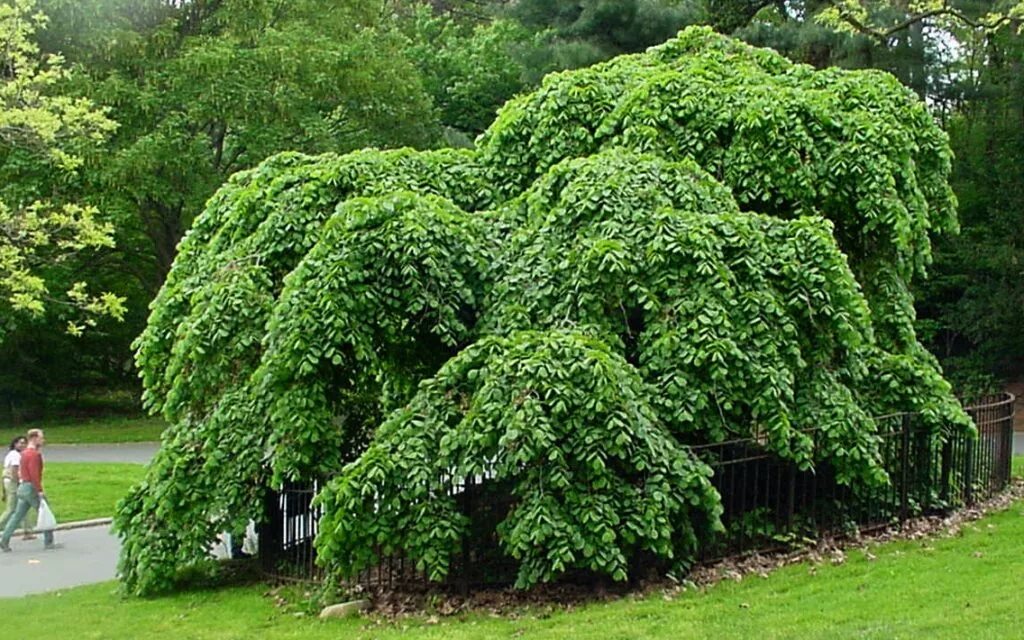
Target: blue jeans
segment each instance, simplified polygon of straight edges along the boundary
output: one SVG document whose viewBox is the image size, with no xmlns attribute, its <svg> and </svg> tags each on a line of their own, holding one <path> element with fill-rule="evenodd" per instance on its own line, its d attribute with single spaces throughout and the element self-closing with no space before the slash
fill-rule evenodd
<svg viewBox="0 0 1024 640">
<path fill-rule="evenodd" d="M 0 519 L 0 532 L 5 528 L 10 517 L 14 514 L 17 504 L 16 492 L 19 484 L 17 480 L 13 480 L 7 477 L 3 477 L 3 482 L 5 497 L 5 509 Z"/>
<path fill-rule="evenodd" d="M 17 504 L 14 515 L 9 519 L 0 539 L 0 546 L 8 547 L 11 538 L 19 523 L 21 523 L 30 509 L 34 508 L 38 511 L 40 504 L 39 496 L 32 484 L 28 483 L 21 483 L 18 488 L 17 493 Z M 48 546 L 53 544 L 53 540 L 54 536 L 52 531 L 44 531 L 44 544 Z"/>
</svg>

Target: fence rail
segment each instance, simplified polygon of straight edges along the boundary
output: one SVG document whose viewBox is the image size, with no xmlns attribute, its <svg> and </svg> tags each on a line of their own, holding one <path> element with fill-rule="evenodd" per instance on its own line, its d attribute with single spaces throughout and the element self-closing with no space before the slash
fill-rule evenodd
<svg viewBox="0 0 1024 640">
<path fill-rule="evenodd" d="M 780 549 L 804 539 L 847 534 L 890 526 L 921 515 L 945 512 L 983 500 L 1004 489 L 1011 479 L 1014 397 L 1005 393 L 981 397 L 965 408 L 977 426 L 976 438 L 962 432 L 941 438 L 931 437 L 918 414 L 897 414 L 877 418 L 880 457 L 889 480 L 883 487 L 855 490 L 837 481 L 835 468 L 821 463 L 811 472 L 769 452 L 752 438 L 692 448 L 714 470 L 712 481 L 722 497 L 724 532 L 703 544 L 698 558 L 705 562 L 727 556 Z M 322 513 L 312 502 L 320 487 L 317 482 L 304 484 L 292 483 L 266 494 L 265 521 L 259 528 L 260 558 L 264 572 L 275 579 L 320 582 L 324 577 L 317 563 L 313 543 Z M 471 516 L 473 530 L 460 554 L 454 554 L 448 585 L 464 590 L 474 586 L 507 584 L 514 580 L 515 564 L 501 552 L 495 529 L 513 503 L 507 490 L 483 479 L 468 479 L 451 487 L 452 495 L 458 495 L 462 510 Z M 370 589 L 426 583 L 426 578 L 400 557 L 386 557 L 376 568 L 364 572 L 351 581 Z"/>
</svg>

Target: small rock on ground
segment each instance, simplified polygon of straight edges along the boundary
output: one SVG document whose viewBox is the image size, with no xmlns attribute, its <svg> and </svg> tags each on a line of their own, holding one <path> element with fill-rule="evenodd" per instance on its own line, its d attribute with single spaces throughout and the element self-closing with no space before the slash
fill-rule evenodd
<svg viewBox="0 0 1024 640">
<path fill-rule="evenodd" d="M 343 618 L 357 615 L 360 612 L 367 610 L 370 605 L 369 600 L 361 599 L 327 606 L 321 612 L 319 618 Z"/>
</svg>

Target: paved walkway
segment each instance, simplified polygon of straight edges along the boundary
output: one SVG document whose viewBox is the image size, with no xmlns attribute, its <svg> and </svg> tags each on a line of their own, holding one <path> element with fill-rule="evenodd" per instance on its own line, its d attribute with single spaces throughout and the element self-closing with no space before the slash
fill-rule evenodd
<svg viewBox="0 0 1024 640">
<path fill-rule="evenodd" d="M 86 462 L 109 463 L 126 463 L 147 464 L 153 457 L 159 448 L 159 442 L 146 442 L 144 443 L 105 444 L 59 445 L 46 445 L 43 451 L 44 459 L 48 462 Z"/>
<path fill-rule="evenodd" d="M 1014 437 L 1013 451 L 1014 455 L 1024 455 L 1024 432 L 1015 432 Z"/>
<path fill-rule="evenodd" d="M 55 532 L 55 540 L 64 547 L 48 551 L 42 549 L 42 535 L 33 541 L 23 541 L 17 536 L 11 540 L 12 552 L 0 554 L 0 598 L 16 597 L 115 579 L 120 542 L 108 525 Z M 125 443 L 127 444 L 49 445 L 43 450 L 46 462 L 78 462 L 147 464 L 159 448 L 159 443 Z"/>
<path fill-rule="evenodd" d="M 12 553 L 0 553 L 0 598 L 15 597 L 115 579 L 120 543 L 107 526 L 55 532 L 55 540 L 64 547 L 51 550 L 42 550 L 42 535 L 33 541 L 23 541 L 17 537 L 11 540 Z"/>
</svg>

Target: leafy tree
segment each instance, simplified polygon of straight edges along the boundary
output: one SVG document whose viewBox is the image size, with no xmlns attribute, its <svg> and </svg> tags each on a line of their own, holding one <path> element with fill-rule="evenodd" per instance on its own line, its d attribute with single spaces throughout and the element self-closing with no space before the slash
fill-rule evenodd
<svg viewBox="0 0 1024 640">
<path fill-rule="evenodd" d="M 670 435 L 646 400 L 650 393 L 637 371 L 600 340 L 561 330 L 486 338 L 461 352 L 424 383 L 408 407 L 396 411 L 383 423 L 369 448 L 321 498 L 328 515 L 321 524 L 327 532 L 318 546 L 321 557 L 346 572 L 372 566 L 378 559 L 373 549 L 400 550 L 421 562 L 431 579 L 443 579 L 469 523 L 443 477 L 487 477 L 493 483 L 511 482 L 515 505 L 498 529 L 507 553 L 521 563 L 517 585 L 525 587 L 553 579 L 570 567 L 586 568 L 625 581 L 630 559 L 641 549 L 663 557 L 685 559 L 697 548 L 698 534 L 714 529 L 720 511 L 719 496 L 708 481 L 712 471 Z M 380 500 L 388 505 L 383 513 L 377 508 Z"/>
<path fill-rule="evenodd" d="M 963 229 L 960 237 L 938 243 L 933 277 L 924 286 L 917 297 L 932 348 L 963 385 L 985 384 L 985 378 L 1018 376 L 1024 369 L 1024 337 L 1019 328 L 1024 301 L 1024 288 L 1021 276 L 1024 263 L 1024 165 L 1020 117 L 1024 102 L 1023 68 L 1024 37 L 1006 30 L 966 43 L 974 54 L 964 57 L 967 63 L 984 59 L 985 64 L 963 65 L 961 82 L 952 87 L 957 105 L 949 125 L 952 143 L 957 155 L 952 181 L 958 195 Z"/>
<path fill-rule="evenodd" d="M 489 20 L 482 23 L 456 21 L 421 9 L 408 18 L 405 30 L 410 40 L 408 52 L 423 74 L 423 82 L 440 114 L 440 121 L 449 131 L 452 142 L 469 147 L 471 138 L 484 131 L 493 120 L 497 109 L 509 99 L 526 88 L 536 72 L 531 61 L 543 45 L 543 39 L 521 25 L 509 20 Z"/>
<path fill-rule="evenodd" d="M 1014 196 L 1021 192 L 1016 133 L 1021 91 L 1019 87 L 1021 38 L 1011 3 L 982 2 L 924 4 L 860 3 L 867 17 L 855 24 L 834 13 L 850 3 L 785 4 L 765 7 L 735 34 L 745 40 L 779 49 L 790 57 L 819 66 L 872 67 L 888 70 L 927 100 L 931 108 L 950 133 L 954 156 L 952 184 L 960 203 L 961 235 L 945 237 L 936 246 L 936 259 L 928 282 L 918 282 L 917 305 L 922 318 L 918 323 L 925 341 L 964 394 L 997 386 L 998 379 L 1019 376 L 1024 358 L 1017 317 L 1024 302 L 1018 283 L 1021 262 L 1019 209 Z M 831 18 L 821 12 L 832 10 Z"/>
<path fill-rule="evenodd" d="M 350 574 L 375 563 L 381 553 L 401 553 L 439 580 L 450 571 L 451 549 L 477 527 L 452 497 L 472 477 L 508 495 L 514 505 L 496 530 L 503 551 L 518 561 L 520 588 L 581 568 L 623 580 L 638 553 L 652 554 L 667 568 L 685 568 L 701 539 L 719 529 L 720 500 L 691 446 L 747 437 L 807 470 L 828 464 L 857 493 L 886 486 L 873 414 L 909 410 L 922 412 L 921 439 L 938 448 L 951 431 L 972 428 L 933 361 L 916 340 L 909 285 L 929 261 L 932 236 L 956 226 L 947 139 L 914 95 L 886 74 L 815 70 L 702 29 L 687 29 L 659 48 L 546 79 L 538 91 L 509 102 L 472 150 L 276 156 L 234 177 L 215 195 L 184 241 L 138 347 L 148 403 L 173 423 L 145 481 L 118 507 L 117 526 L 125 540 L 121 568 L 127 590 L 144 593 L 172 586 L 177 570 L 203 563 L 212 537 L 259 515 L 263 488 L 287 478 L 327 478 L 318 557 L 337 575 Z"/>
<path fill-rule="evenodd" d="M 970 2 L 960 3 L 947 0 L 927 0 L 915 3 L 904 3 L 857 0 L 836 0 L 824 4 L 817 18 L 824 24 L 847 31 L 861 33 L 883 40 L 905 31 L 919 34 L 927 22 L 964 27 L 981 31 L 993 31 L 1004 27 L 1019 26 L 1024 22 L 1024 3 L 1012 1 L 996 3 L 985 8 L 983 13 L 976 12 L 978 5 Z"/>
<path fill-rule="evenodd" d="M 269 472 L 264 455 L 271 434 L 264 428 L 265 417 L 274 409 L 273 397 L 249 386 L 261 361 L 260 345 L 276 298 L 281 296 L 285 278 L 311 249 L 321 253 L 329 274 L 350 276 L 353 292 L 371 290 L 372 276 L 382 265 L 396 268 L 381 275 L 383 302 L 402 300 L 401 295 L 421 295 L 407 313 L 425 313 L 424 304 L 439 293 L 428 278 L 421 289 L 406 291 L 408 270 L 441 268 L 427 252 L 427 264 L 408 263 L 405 232 L 414 230 L 416 207 L 394 222 L 387 236 L 366 225 L 365 234 L 340 247 L 318 243 L 316 231 L 329 220 L 340 234 L 350 211 L 386 220 L 400 212 L 393 202 L 376 213 L 355 205 L 335 215 L 335 205 L 352 198 L 388 195 L 396 191 L 447 196 L 469 211 L 486 207 L 488 190 L 468 151 L 398 152 L 361 151 L 346 156 L 282 154 L 235 176 L 218 192 L 182 242 L 180 255 L 156 301 L 148 326 L 139 341 L 138 362 L 146 389 L 144 401 L 174 423 L 163 437 L 166 444 L 151 464 L 149 481 L 168 490 L 160 496 L 141 485 L 125 502 L 121 525 L 127 532 L 121 569 L 132 589 L 151 590 L 168 587 L 182 558 L 202 559 L 210 539 L 219 531 L 243 525 L 260 507 Z M 303 408 L 288 416 L 283 404 L 276 414 L 315 430 L 300 435 L 290 456 L 305 471 L 313 471 L 325 453 L 324 467 L 356 453 L 364 423 L 370 427 L 379 419 L 385 371 L 416 373 L 416 357 L 437 360 L 426 344 L 398 360 L 365 348 L 377 338 L 376 328 L 352 336 L 354 350 L 331 351 L 323 364 L 317 355 L 280 357 L 300 365 L 265 382 L 294 392 L 282 394 Z M 319 307 L 320 313 L 304 304 L 292 307 L 298 316 L 282 325 L 299 328 L 314 318 L 341 325 L 318 336 L 319 328 L 300 342 L 281 341 L 282 349 L 322 352 L 323 340 L 350 339 L 342 323 L 352 326 L 368 312 L 349 307 L 349 314 L 334 318 L 331 307 Z M 322 366 L 339 370 L 329 398 L 317 395 L 325 386 L 301 387 Z M 347 450 L 331 450 L 318 442 L 324 431 Z M 380 326 L 390 336 L 400 335 L 404 324 L 399 320 Z M 336 428 L 352 435 L 354 443 L 342 443 L 330 433 Z M 311 420 L 334 409 L 335 419 L 318 426 Z M 355 367 L 349 374 L 333 364 L 336 357 Z M 384 244 L 384 252 L 366 253 L 374 241 Z M 440 222 L 451 212 L 433 205 Z M 308 264 L 303 271 L 311 278 L 318 271 Z"/>
<path fill-rule="evenodd" d="M 440 111 L 441 121 L 448 129 L 449 141 L 459 146 L 469 146 L 470 139 L 483 132 L 494 119 L 495 110 L 514 95 L 536 87 L 542 77 L 549 72 L 586 66 L 624 52 L 637 52 L 673 36 L 683 25 L 700 23 L 705 16 L 699 3 L 675 0 L 525 1 L 521 2 L 485 1 L 413 3 L 413 9 L 404 16 L 405 30 L 411 41 L 410 56 L 424 73 L 424 81 Z"/>
<path fill-rule="evenodd" d="M 326 6 L 313 2 L 208 0 L 170 5 L 159 0 L 138 3 L 92 0 L 81 4 L 53 0 L 59 29 L 86 28 L 84 34 L 54 32 L 48 37 L 53 46 L 67 45 L 92 77 L 79 91 L 109 108 L 121 126 L 113 141 L 113 153 L 90 174 L 105 208 L 120 214 L 119 233 L 147 244 L 155 270 L 149 284 L 156 291 L 176 254 L 176 246 L 196 213 L 228 176 L 278 151 L 293 150 L 308 152 L 346 151 L 367 146 L 431 146 L 438 138 L 429 100 L 414 69 L 402 53 L 402 43 L 376 3 L 338 2 Z"/>
<path fill-rule="evenodd" d="M 48 280 L 73 253 L 113 246 L 112 227 L 99 219 L 96 208 L 62 199 L 62 183 L 74 182 L 83 162 L 83 155 L 103 142 L 117 126 L 88 100 L 60 95 L 55 88 L 69 76 L 61 56 L 41 54 L 33 35 L 46 24 L 46 16 L 35 11 L 34 0 L 17 0 L 0 6 L 0 226 L 0 343 L 22 317 L 43 315 L 48 304 L 74 307 L 85 313 L 85 324 L 94 325 L 98 316 L 123 317 L 123 300 L 111 293 L 89 294 L 85 281 L 75 281 L 62 293 L 52 292 Z M 84 326 L 73 319 L 66 324 L 69 332 L 80 335 Z"/>
<path fill-rule="evenodd" d="M 46 282 L 49 291 L 66 291 L 83 279 L 124 299 L 126 323 L 78 343 L 47 337 L 71 321 L 84 326 L 84 320 L 63 305 L 50 305 L 47 316 L 34 315 L 32 324 L 4 324 L 8 338 L 29 353 L 0 361 L 0 393 L 20 415 L 37 409 L 49 395 L 77 392 L 84 379 L 95 379 L 109 388 L 123 385 L 125 365 L 131 363 L 130 341 L 144 326 L 146 308 L 160 287 L 182 236 L 209 197 L 232 173 L 252 166 L 272 154 L 288 150 L 313 152 L 346 151 L 367 146 L 432 146 L 441 140 L 436 114 L 392 16 L 377 2 L 298 2 L 218 0 L 172 3 L 161 0 L 38 0 L 50 18 L 35 31 L 43 57 L 60 55 L 75 73 L 54 72 L 46 93 L 73 96 L 83 104 L 103 105 L 101 112 L 121 123 L 102 153 L 88 153 L 85 136 L 74 150 L 65 130 L 58 146 L 77 157 L 74 175 L 24 146 L 4 163 L 4 202 L 17 207 L 19 220 L 26 221 L 32 201 L 53 202 L 52 212 L 71 202 L 87 211 L 94 225 L 79 237 L 105 246 L 62 252 L 64 259 L 56 265 L 48 248 L 37 251 L 29 271 Z M 88 365 L 90 372 L 65 366 L 68 358 Z M 39 284 L 19 278 L 21 288 Z M 82 305 L 96 305 L 92 295 Z"/>
<path fill-rule="evenodd" d="M 552 29 L 561 43 L 566 67 L 575 67 L 602 60 L 621 53 L 637 52 L 668 39 L 684 25 L 697 23 L 703 16 L 702 9 L 697 3 L 675 0 L 522 0 L 513 4 L 509 10 L 510 14 L 527 26 L 539 29 Z"/>
</svg>

